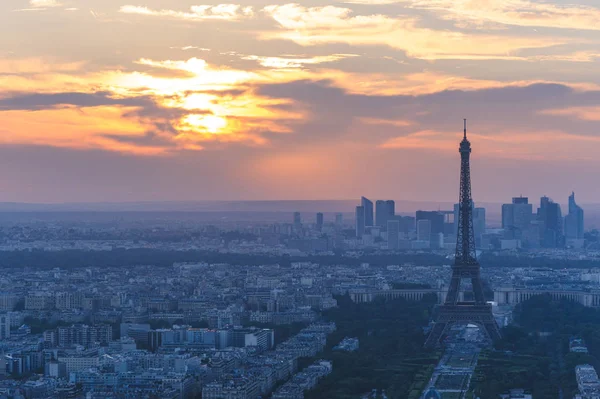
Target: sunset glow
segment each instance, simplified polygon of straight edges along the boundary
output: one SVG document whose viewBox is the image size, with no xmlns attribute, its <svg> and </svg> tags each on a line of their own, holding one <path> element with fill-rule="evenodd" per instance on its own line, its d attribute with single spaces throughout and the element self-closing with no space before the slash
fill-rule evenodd
<svg viewBox="0 0 600 399">
<path fill-rule="evenodd" d="M 17 175 L 5 177 L 10 200 L 35 200 L 35 181 L 25 187 L 22 163 L 43 170 L 62 168 L 65 178 L 83 172 L 80 155 L 93 153 L 100 165 L 117 157 L 133 175 L 144 174 L 150 182 L 157 171 L 173 171 L 177 177 L 164 183 L 164 199 L 268 198 L 272 194 L 282 198 L 346 198 L 358 196 L 356 180 L 364 181 L 373 194 L 419 196 L 424 172 L 412 166 L 423 161 L 450 170 L 463 117 L 470 118 L 480 171 L 492 174 L 501 164 L 524 171 L 503 192 L 537 180 L 544 172 L 561 176 L 581 168 L 581 198 L 600 199 L 600 189 L 589 183 L 600 166 L 600 77 L 600 6 L 591 0 L 574 4 L 560 0 L 477 1 L 421 0 L 272 3 L 255 0 L 242 0 L 235 4 L 153 0 L 141 3 L 112 0 L 16 0 L 0 3 L 0 151 L 24 154 L 4 166 L 4 170 L 16 170 Z M 476 185 L 483 199 L 493 200 L 501 188 Z M 138 199 L 135 188 L 114 190 L 114 199 Z M 176 184 L 193 178 L 215 189 L 201 191 L 198 184 L 183 184 L 186 189 L 171 190 Z M 65 200 L 79 199 L 77 189 L 65 189 Z M 388 164 L 374 179 L 370 165 Z M 532 159 L 544 163 L 548 169 L 529 167 Z M 240 169 L 245 183 L 223 184 L 240 178 Z M 304 189 L 292 187 L 294 181 L 303 181 Z M 86 174 L 105 173 L 96 167 Z M 334 191 L 331 179 L 344 191 Z"/>
</svg>

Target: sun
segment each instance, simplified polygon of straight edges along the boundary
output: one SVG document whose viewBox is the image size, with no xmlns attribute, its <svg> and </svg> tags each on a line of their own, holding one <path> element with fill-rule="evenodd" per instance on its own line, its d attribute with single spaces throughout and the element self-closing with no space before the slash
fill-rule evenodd
<svg viewBox="0 0 600 399">
<path fill-rule="evenodd" d="M 209 133 L 216 134 L 222 131 L 227 125 L 227 120 L 222 117 L 214 115 L 204 115 L 192 114 L 185 117 L 184 121 L 191 129 L 198 128 L 203 128 Z"/>
</svg>

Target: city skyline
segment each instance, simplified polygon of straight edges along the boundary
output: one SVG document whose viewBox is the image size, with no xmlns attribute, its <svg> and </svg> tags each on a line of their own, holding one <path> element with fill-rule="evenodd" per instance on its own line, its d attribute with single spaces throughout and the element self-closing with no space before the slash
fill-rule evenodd
<svg viewBox="0 0 600 399">
<path fill-rule="evenodd" d="M 152 0 L 142 3 L 126 0 L 14 0 L 0 3 L 0 114 L 3 121 L 0 138 L 0 201 L 56 203 L 92 201 L 322 199 L 356 198 L 365 193 L 374 198 L 455 201 L 455 141 L 461 137 L 460 118 L 469 117 L 476 169 L 472 177 L 477 202 L 501 202 L 518 192 L 533 197 L 562 198 L 566 192 L 577 191 L 579 203 L 600 203 L 600 194 L 594 170 L 598 169 L 600 84 L 597 74 L 600 10 L 593 0 L 578 2 L 521 0 L 509 3 L 498 0 L 485 2 L 432 0 L 360 0 L 333 2 L 306 0 L 294 3 L 243 0 L 233 3 Z"/>
</svg>

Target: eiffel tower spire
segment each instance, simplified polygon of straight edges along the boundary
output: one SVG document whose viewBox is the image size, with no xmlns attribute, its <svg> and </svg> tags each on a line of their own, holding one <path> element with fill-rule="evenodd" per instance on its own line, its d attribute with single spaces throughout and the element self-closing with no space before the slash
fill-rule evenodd
<svg viewBox="0 0 600 399">
<path fill-rule="evenodd" d="M 473 221 L 473 204 L 471 192 L 470 169 L 470 163 L 471 145 L 467 138 L 467 120 L 464 118 L 464 138 L 460 144 L 459 151 L 461 155 L 460 190 L 458 220 L 457 243 L 455 257 L 455 264 L 472 265 L 477 265 Z"/>
<path fill-rule="evenodd" d="M 471 192 L 470 163 L 471 145 L 467 138 L 466 118 L 464 124 L 464 135 L 459 147 L 461 159 L 457 241 L 455 257 L 450 284 L 443 305 L 439 306 L 435 323 L 424 346 L 431 347 L 437 346 L 452 324 L 459 323 L 473 323 L 479 325 L 491 341 L 500 338 L 500 332 L 492 314 L 491 306 L 485 300 L 480 275 L 480 267 L 476 257 L 476 252 L 473 223 L 473 202 Z M 460 293 L 461 283 L 465 279 L 471 281 L 473 292 L 473 301 L 469 302 L 462 301 Z"/>
</svg>

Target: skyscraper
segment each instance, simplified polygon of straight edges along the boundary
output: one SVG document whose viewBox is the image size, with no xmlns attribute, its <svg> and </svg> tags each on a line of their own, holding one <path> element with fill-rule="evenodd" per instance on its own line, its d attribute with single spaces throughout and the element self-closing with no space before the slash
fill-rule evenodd
<svg viewBox="0 0 600 399">
<path fill-rule="evenodd" d="M 358 206 L 357 205 L 355 214 L 356 232 L 356 237 L 361 239 L 364 234 L 365 230 L 365 210 L 364 206 Z"/>
<path fill-rule="evenodd" d="M 376 221 L 375 225 L 383 229 L 387 229 L 387 222 L 393 218 L 395 214 L 395 202 L 392 200 L 383 201 L 385 200 L 377 200 L 376 203 L 376 213 L 375 215 Z"/>
<path fill-rule="evenodd" d="M 567 239 L 584 239 L 584 212 L 582 208 L 576 204 L 575 200 L 575 196 L 574 191 L 569 198 L 569 206 L 568 208 L 569 212 L 565 219 L 565 235 Z"/>
<path fill-rule="evenodd" d="M 445 217 L 443 213 L 435 211 L 417 211 L 416 214 L 417 232 L 420 220 L 428 220 L 430 223 L 430 237 L 427 239 L 432 242 L 437 242 L 440 233 L 444 234 Z"/>
<path fill-rule="evenodd" d="M 540 201 L 540 208 L 538 208 L 538 220 L 541 224 L 540 238 L 542 247 L 551 248 L 561 247 L 564 243 L 564 240 L 562 222 L 562 215 L 560 205 L 554 202 L 546 196 L 543 196 Z"/>
<path fill-rule="evenodd" d="M 301 213 L 299 212 L 294 212 L 293 216 L 293 220 L 294 228 L 299 229 L 300 229 L 302 225 L 301 218 Z"/>
<path fill-rule="evenodd" d="M 521 197 L 513 197 L 511 204 L 502 204 L 502 227 L 511 238 L 522 239 L 525 231 L 530 230 L 533 213 L 533 207 L 529 202 L 527 197 Z"/>
<path fill-rule="evenodd" d="M 400 231 L 406 234 L 412 232 L 416 231 L 416 221 L 415 217 L 409 216 L 395 216 L 395 219 L 399 220 L 400 224 Z"/>
<path fill-rule="evenodd" d="M 341 213 L 337 213 L 335 216 L 335 222 L 336 226 L 341 227 L 343 224 L 343 214 Z"/>
<path fill-rule="evenodd" d="M 323 226 L 324 221 L 324 217 L 323 213 L 320 213 L 320 212 L 316 214 L 316 227 L 318 231 L 321 231 Z"/>
<path fill-rule="evenodd" d="M 480 249 L 483 234 L 485 234 L 486 230 L 486 209 L 482 207 L 477 207 L 473 209 L 473 221 L 476 247 Z"/>
<path fill-rule="evenodd" d="M 374 219 L 373 202 L 368 199 L 365 197 L 361 197 L 361 205 L 364 209 L 364 225 L 367 226 L 374 226 Z"/>
<path fill-rule="evenodd" d="M 388 250 L 395 250 L 399 249 L 400 227 L 400 220 L 388 220 L 387 225 Z"/>
<path fill-rule="evenodd" d="M 421 219 L 417 221 L 417 239 L 420 241 L 426 241 L 431 242 L 433 234 L 432 233 L 432 225 L 431 220 L 427 219 Z"/>
</svg>

